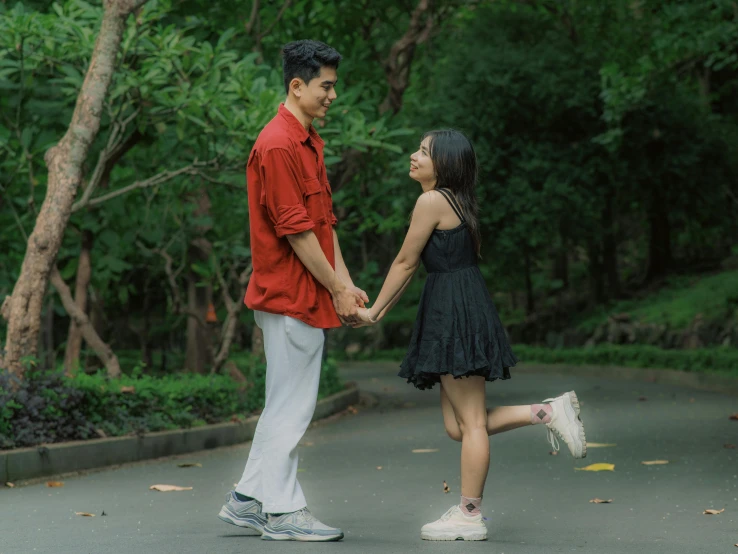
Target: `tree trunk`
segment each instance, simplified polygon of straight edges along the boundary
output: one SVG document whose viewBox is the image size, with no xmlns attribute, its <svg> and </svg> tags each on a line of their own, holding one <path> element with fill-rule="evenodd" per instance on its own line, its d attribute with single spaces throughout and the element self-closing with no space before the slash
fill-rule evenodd
<svg viewBox="0 0 738 554">
<path fill-rule="evenodd" d="M 87 288 L 91 280 L 91 250 L 93 241 L 93 237 L 90 231 L 85 230 L 82 235 L 82 242 L 76 277 L 74 302 L 80 311 L 87 314 Z M 79 360 L 83 339 L 81 330 L 72 317 L 70 322 L 64 364 L 65 374 L 69 376 L 79 368 Z"/>
<path fill-rule="evenodd" d="M 589 263 L 590 299 L 591 305 L 596 305 L 605 301 L 604 273 L 603 268 L 603 264 L 601 258 L 601 247 L 597 241 L 591 240 L 588 247 Z"/>
<path fill-rule="evenodd" d="M 604 272 L 607 279 L 607 297 L 612 298 L 620 298 L 622 294 L 619 277 L 617 253 L 617 244 L 616 233 L 613 210 L 613 205 L 614 199 L 612 194 L 608 194 L 605 202 L 605 206 L 603 212 L 603 225 L 604 231 L 602 249 Z"/>
<path fill-rule="evenodd" d="M 188 371 L 202 373 L 213 363 L 212 343 L 209 329 L 206 322 L 208 309 L 212 299 L 212 286 L 208 283 L 203 286 L 200 276 L 191 269 L 188 274 L 188 298 L 187 341 L 185 367 Z M 188 251 L 188 257 L 190 264 L 198 262 L 203 263 L 208 261 L 212 252 L 212 244 L 204 235 L 210 229 L 210 225 L 196 226 L 195 232 L 197 236 L 191 241 Z M 211 204 L 205 188 L 201 188 L 195 201 L 196 207 L 194 211 L 195 217 L 209 216 Z"/>
<path fill-rule="evenodd" d="M 79 327 L 85 340 L 104 364 L 107 370 L 109 378 L 118 378 L 121 373 L 120 366 L 117 358 L 110 347 L 105 343 L 100 338 L 86 314 L 77 305 L 72 297 L 71 291 L 63 280 L 56 267 L 53 267 L 50 275 L 51 283 L 58 292 L 66 311 Z"/>
<path fill-rule="evenodd" d="M 45 317 L 44 345 L 45 353 L 45 368 L 48 370 L 53 370 L 56 364 L 56 360 L 54 338 L 54 300 L 53 295 L 49 295 Z"/>
<path fill-rule="evenodd" d="M 27 249 L 20 274 L 12 293 L 3 303 L 2 314 L 8 321 L 5 355 L 0 364 L 18 377 L 22 377 L 24 369 L 20 361 L 24 356 L 35 356 L 44 296 L 82 176 L 83 167 L 91 146 L 99 131 L 104 101 L 114 72 L 127 17 L 131 12 L 144 4 L 147 0 L 105 0 L 103 19 L 84 82 L 80 91 L 69 128 L 59 143 L 47 151 L 45 159 L 49 171 L 47 193 L 27 245 Z"/>
<path fill-rule="evenodd" d="M 531 265 L 530 255 L 526 247 L 524 251 L 525 277 L 526 293 L 526 314 L 529 315 L 535 311 L 535 301 L 531 274 L 532 270 Z"/>
<path fill-rule="evenodd" d="M 667 206 L 662 192 L 656 187 L 652 192 L 647 213 L 649 228 L 648 263 L 646 281 L 652 281 L 665 276 L 671 267 L 672 263 L 671 240 L 671 232 Z"/>
</svg>

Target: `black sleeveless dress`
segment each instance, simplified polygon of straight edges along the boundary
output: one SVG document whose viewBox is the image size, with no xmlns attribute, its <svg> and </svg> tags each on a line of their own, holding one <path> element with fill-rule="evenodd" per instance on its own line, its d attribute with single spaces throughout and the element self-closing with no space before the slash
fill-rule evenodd
<svg viewBox="0 0 738 554">
<path fill-rule="evenodd" d="M 472 238 L 457 202 L 448 190 L 435 189 L 447 199 L 461 221 L 459 226 L 450 230 L 434 230 L 421 255 L 421 260 L 428 274 L 421 297 L 408 351 L 402 363 L 399 375 L 419 389 L 431 388 L 440 381 L 440 375 L 450 374 L 457 378 L 474 375 L 483 376 L 488 381 L 511 378 L 509 368 L 515 366 L 518 360 L 513 353 L 479 268 Z"/>
</svg>

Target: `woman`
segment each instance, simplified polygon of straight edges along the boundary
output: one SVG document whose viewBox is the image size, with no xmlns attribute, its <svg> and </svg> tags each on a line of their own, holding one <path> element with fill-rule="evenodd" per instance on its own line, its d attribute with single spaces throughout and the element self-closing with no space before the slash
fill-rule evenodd
<svg viewBox="0 0 738 554">
<path fill-rule="evenodd" d="M 447 434 L 461 443 L 461 499 L 438 520 L 422 527 L 421 538 L 428 540 L 485 540 L 488 533 L 481 514 L 482 497 L 489 465 L 489 435 L 533 424 L 546 424 L 553 447 L 559 449 L 555 435 L 565 441 L 574 457 L 586 457 L 586 442 L 576 394 L 572 391 L 534 405 L 497 407 L 487 411 L 485 403 L 485 382 L 510 378 L 510 369 L 517 362 L 477 264 L 481 244 L 475 190 L 478 170 L 476 156 L 470 141 L 454 129 L 426 132 L 417 152 L 410 156 L 410 177 L 419 182 L 423 190 L 415 205 L 409 231 L 373 307 L 360 310 L 361 325 L 374 324 L 381 320 L 399 299 L 422 261 L 428 273 L 408 351 L 399 374 L 419 389 L 428 389 L 440 382 L 441 407 Z"/>
</svg>

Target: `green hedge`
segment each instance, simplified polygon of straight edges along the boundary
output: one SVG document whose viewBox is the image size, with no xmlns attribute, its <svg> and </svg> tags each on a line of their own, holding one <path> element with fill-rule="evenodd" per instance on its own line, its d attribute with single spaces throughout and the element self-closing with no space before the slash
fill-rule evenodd
<svg viewBox="0 0 738 554">
<path fill-rule="evenodd" d="M 517 344 L 512 347 L 521 363 L 540 363 L 582 365 L 607 365 L 629 367 L 669 369 L 697 372 L 708 372 L 738 375 L 738 349 L 725 347 L 688 350 L 666 350 L 651 346 L 641 345 L 626 346 L 622 345 L 600 345 L 590 348 L 557 349 Z M 384 361 L 399 362 L 405 355 L 405 349 L 394 349 L 362 354 L 351 356 L 343 355 L 341 359 L 363 361 Z"/>
<path fill-rule="evenodd" d="M 241 360 L 250 364 L 247 374 L 248 384 L 244 386 L 223 375 L 176 374 L 163 377 L 152 377 L 143 374 L 140 369 L 117 380 L 109 380 L 105 374 L 87 375 L 81 374 L 69 379 L 60 372 L 28 371 L 19 389 L 11 390 L 9 373 L 0 371 L 0 448 L 5 449 L 73 440 L 82 440 L 104 436 L 118 436 L 198 426 L 226 421 L 247 416 L 262 408 L 264 400 L 265 366 L 246 357 Z M 342 390 L 335 361 L 329 359 L 322 367 L 319 398 Z"/>
</svg>

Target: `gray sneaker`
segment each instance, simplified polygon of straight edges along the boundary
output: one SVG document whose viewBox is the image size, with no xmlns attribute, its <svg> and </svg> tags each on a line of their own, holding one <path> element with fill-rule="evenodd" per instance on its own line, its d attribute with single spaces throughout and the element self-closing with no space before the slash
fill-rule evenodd
<svg viewBox="0 0 738 554">
<path fill-rule="evenodd" d="M 340 541 L 345 535 L 340 529 L 328 527 L 312 515 L 306 507 L 297 511 L 276 516 L 270 515 L 262 535 L 262 540 L 303 541 L 325 541 Z"/>
<path fill-rule="evenodd" d="M 240 527 L 249 528 L 263 534 L 268 519 L 267 515 L 262 512 L 262 506 L 260 502 L 256 500 L 242 502 L 236 498 L 235 494 L 232 491 L 227 494 L 226 502 L 222 507 L 218 515 L 221 520 Z"/>
</svg>

